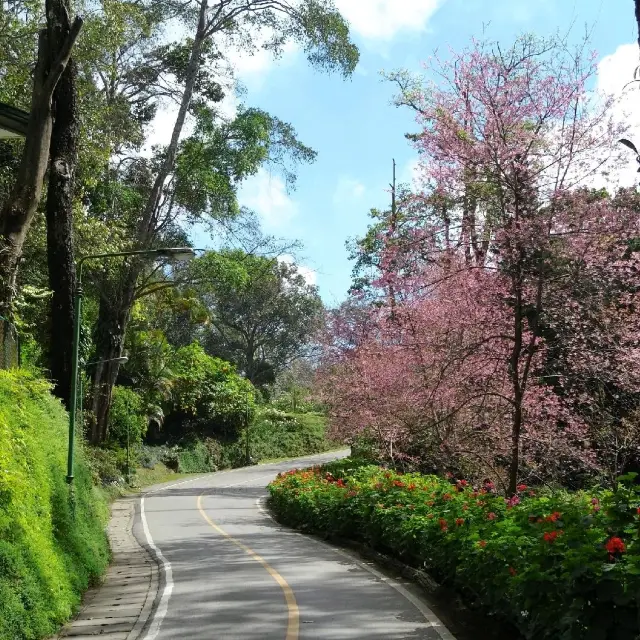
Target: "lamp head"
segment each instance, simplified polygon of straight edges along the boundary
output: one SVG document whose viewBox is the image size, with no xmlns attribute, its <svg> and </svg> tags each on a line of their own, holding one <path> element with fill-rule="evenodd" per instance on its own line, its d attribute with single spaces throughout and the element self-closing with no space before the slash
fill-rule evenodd
<svg viewBox="0 0 640 640">
<path fill-rule="evenodd" d="M 156 249 L 156 254 L 160 256 L 165 257 L 172 261 L 184 261 L 193 259 L 195 256 L 195 251 L 189 247 L 173 247 L 169 248 Z"/>
</svg>

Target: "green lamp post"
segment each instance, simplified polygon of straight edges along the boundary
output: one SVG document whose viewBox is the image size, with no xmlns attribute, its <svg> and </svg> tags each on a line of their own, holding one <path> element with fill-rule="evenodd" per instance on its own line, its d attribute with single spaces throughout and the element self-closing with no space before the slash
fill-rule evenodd
<svg viewBox="0 0 640 640">
<path fill-rule="evenodd" d="M 151 256 L 164 257 L 174 260 L 184 260 L 193 258 L 196 254 L 191 247 L 173 247 L 106 253 L 83 256 L 77 263 L 77 270 L 78 276 L 74 301 L 74 316 L 71 383 L 69 413 L 69 433 L 67 473 L 67 483 L 72 484 L 74 476 L 73 468 L 76 416 L 78 404 L 78 383 L 79 347 L 82 305 L 82 272 L 84 263 L 90 260 L 118 257 L 143 256 Z"/>
</svg>

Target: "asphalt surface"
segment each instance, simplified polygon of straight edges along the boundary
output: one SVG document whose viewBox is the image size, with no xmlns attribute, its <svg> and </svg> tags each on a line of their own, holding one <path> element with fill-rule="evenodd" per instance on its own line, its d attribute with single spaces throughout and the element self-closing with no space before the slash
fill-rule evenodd
<svg viewBox="0 0 640 640">
<path fill-rule="evenodd" d="M 158 556 L 163 567 L 161 590 L 152 619 L 143 637 L 147 640 L 307 640 L 396 639 L 455 640 L 416 591 L 388 577 L 355 556 L 278 525 L 265 510 L 266 485 L 281 471 L 325 461 L 338 457 L 336 453 L 208 475 L 148 492 L 141 501 L 141 529 L 146 540 Z"/>
</svg>

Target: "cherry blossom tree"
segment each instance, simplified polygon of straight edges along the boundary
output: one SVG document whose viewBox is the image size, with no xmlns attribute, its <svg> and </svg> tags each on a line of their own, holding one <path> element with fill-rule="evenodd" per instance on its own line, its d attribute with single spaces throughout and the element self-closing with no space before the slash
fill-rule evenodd
<svg viewBox="0 0 640 640">
<path fill-rule="evenodd" d="M 400 213 L 384 228 L 377 224 L 375 248 L 379 277 L 372 283 L 381 293 L 369 309 L 366 335 L 354 344 L 337 330 L 319 382 L 337 433 L 369 432 L 398 453 L 429 452 L 431 466 L 453 465 L 463 470 L 475 463 L 478 473 L 492 473 L 512 495 L 521 479 L 547 480 L 594 469 L 598 461 L 591 445 L 588 417 L 593 398 L 576 380 L 596 377 L 624 387 L 629 393 L 640 393 L 636 276 L 638 256 L 633 242 L 640 234 L 634 205 L 590 188 L 596 177 L 612 167 L 611 144 L 621 132 L 611 118 L 611 103 L 587 90 L 596 69 L 593 58 L 558 41 L 543 42 L 525 36 L 507 51 L 477 43 L 444 62 L 433 60 L 428 67 L 434 79 L 425 88 L 403 72 L 391 76 L 402 88 L 398 102 L 414 108 L 421 132 L 412 137 L 421 157 L 421 191 L 404 199 Z M 334 320 L 333 326 L 342 330 L 346 325 Z"/>
</svg>

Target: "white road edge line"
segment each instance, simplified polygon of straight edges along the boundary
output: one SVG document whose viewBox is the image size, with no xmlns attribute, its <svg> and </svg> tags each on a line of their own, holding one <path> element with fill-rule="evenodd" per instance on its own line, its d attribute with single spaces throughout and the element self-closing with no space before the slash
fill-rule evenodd
<svg viewBox="0 0 640 640">
<path fill-rule="evenodd" d="M 313 537 L 303 536 L 308 540 L 333 552 L 347 559 L 360 568 L 370 573 L 389 586 L 394 589 L 415 606 L 438 634 L 442 640 L 456 640 L 455 636 L 451 633 L 431 609 L 423 602 L 408 590 L 395 580 L 386 576 L 374 568 L 362 562 L 352 554 L 336 548 Z M 266 497 L 261 497 L 256 500 L 257 509 L 263 514 L 279 525 L 279 524 L 272 515 L 265 507 Z M 291 534 L 302 536 L 304 535 L 292 530 Z"/>
<path fill-rule="evenodd" d="M 246 467 L 232 470 L 203 475 L 166 486 L 161 486 L 145 494 L 140 501 L 140 510 L 142 523 L 147 543 L 159 561 L 165 577 L 165 587 L 158 608 L 152 615 L 152 623 L 142 640 L 155 640 L 159 633 L 163 621 L 168 611 L 169 602 L 174 585 L 172 577 L 172 569 L 171 564 L 164 556 L 154 542 L 149 529 L 144 508 L 145 497 L 159 491 L 163 491 L 204 478 L 222 473 L 231 474 L 248 470 Z M 213 488 L 230 488 L 266 478 L 273 478 L 273 474 L 269 474 L 234 484 Z M 317 454 L 299 459 L 316 458 L 327 454 Z M 260 466 L 277 465 L 281 463 L 268 463 Z"/>
<path fill-rule="evenodd" d="M 144 640 L 155 640 L 160 631 L 160 628 L 168 610 L 169 601 L 174 587 L 171 564 L 164 556 L 159 548 L 155 545 L 149 529 L 144 507 L 146 496 L 142 496 L 140 502 L 140 510 L 142 523 L 145 536 L 148 545 L 152 549 L 162 568 L 165 578 L 165 585 L 160 602 L 156 611 L 152 613 L 152 622 L 147 632 L 144 637 Z M 195 478 L 184 481 L 150 491 L 147 495 L 151 495 L 157 491 L 169 489 L 181 485 L 197 480 L 199 478 Z"/>
</svg>

